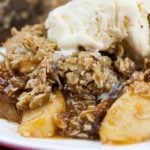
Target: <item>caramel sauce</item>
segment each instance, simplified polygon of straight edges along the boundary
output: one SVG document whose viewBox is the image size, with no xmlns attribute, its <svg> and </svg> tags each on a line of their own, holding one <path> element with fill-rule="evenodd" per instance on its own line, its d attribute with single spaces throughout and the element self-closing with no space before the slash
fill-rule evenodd
<svg viewBox="0 0 150 150">
<path fill-rule="evenodd" d="M 129 140 L 125 142 L 114 141 L 110 143 L 107 143 L 112 145 L 115 146 L 124 146 L 136 144 L 138 142 L 135 140 Z"/>
</svg>

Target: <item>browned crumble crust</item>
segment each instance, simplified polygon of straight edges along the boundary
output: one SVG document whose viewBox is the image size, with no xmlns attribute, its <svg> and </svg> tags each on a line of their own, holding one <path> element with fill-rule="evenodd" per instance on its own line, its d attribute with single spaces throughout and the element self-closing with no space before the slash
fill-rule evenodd
<svg viewBox="0 0 150 150">
<path fill-rule="evenodd" d="M 25 83 L 24 91 L 18 98 L 17 109 L 21 110 L 29 108 L 27 107 L 34 108 L 43 104 L 46 98 L 47 100 L 51 92 L 51 86 L 54 82 L 52 78 L 51 56 L 52 54 L 56 49 L 56 44 L 51 43 L 46 39 L 44 26 L 42 25 L 36 25 L 32 27 L 29 26 L 24 28 L 23 28 L 21 32 L 15 31 L 17 30 L 13 30 L 13 33 L 14 37 L 7 41 L 5 45 L 6 49 L 8 49 L 8 54 L 5 62 L 8 69 L 12 74 L 20 76 L 25 76 L 26 80 L 26 85 Z"/>
<path fill-rule="evenodd" d="M 62 118 L 62 123 L 59 128 L 60 128 L 59 133 L 64 136 L 69 136 L 77 138 L 93 139 L 97 139 L 98 137 L 98 133 L 100 125 L 107 111 L 110 107 L 113 104 L 114 100 L 107 100 L 103 101 L 97 105 L 95 103 L 93 100 L 79 100 L 71 99 L 67 101 L 68 110 L 65 114 L 64 112 L 61 116 Z"/>
<path fill-rule="evenodd" d="M 106 56 L 102 56 L 98 53 L 86 52 L 79 52 L 67 58 L 62 59 L 58 61 L 58 65 L 60 69 L 59 73 L 61 78 L 63 78 L 63 79 L 65 83 L 64 89 L 70 91 L 75 94 L 80 95 L 92 95 L 96 96 L 101 94 L 102 93 L 110 90 L 112 86 L 112 84 L 118 84 L 119 82 L 117 75 L 114 71 L 113 69 L 112 62 L 110 58 Z"/>
<path fill-rule="evenodd" d="M 16 104 L 18 95 L 19 94 L 19 90 L 18 92 L 17 90 L 22 88 L 25 84 L 21 78 L 20 79 L 14 76 L 14 77 L 9 73 L 4 63 L 1 63 L 0 66 L 0 100 L 6 102 L 13 103 L 11 104 Z"/>
<path fill-rule="evenodd" d="M 13 76 L 11 76 L 6 68 L 5 64 L 1 63 L 0 66 L 0 118 L 7 118 L 7 119 L 12 121 L 19 122 L 20 120 L 20 115 L 18 111 L 17 110 L 15 105 L 17 100 L 16 99 L 16 98 L 18 94 L 15 89 L 20 85 L 15 84 L 15 82 L 11 82 L 9 79 Z M 10 87 L 11 85 L 11 89 Z"/>
</svg>

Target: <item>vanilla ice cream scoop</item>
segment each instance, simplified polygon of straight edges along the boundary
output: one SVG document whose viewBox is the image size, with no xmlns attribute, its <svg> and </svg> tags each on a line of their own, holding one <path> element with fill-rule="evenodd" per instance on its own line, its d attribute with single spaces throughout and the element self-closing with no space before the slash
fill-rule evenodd
<svg viewBox="0 0 150 150">
<path fill-rule="evenodd" d="M 50 12 L 49 16 L 46 21 L 46 27 L 48 30 L 48 37 L 51 42 L 55 42 L 59 45 L 60 49 L 67 50 L 77 50 L 79 46 L 83 47 L 87 50 L 94 51 L 98 51 L 107 50 L 116 43 L 121 41 L 126 40 L 132 49 L 138 54 L 144 57 L 150 55 L 150 31 L 148 19 L 148 15 L 150 14 L 150 0 L 72 0 L 72 1 L 63 6 L 56 8 L 54 11 Z"/>
</svg>

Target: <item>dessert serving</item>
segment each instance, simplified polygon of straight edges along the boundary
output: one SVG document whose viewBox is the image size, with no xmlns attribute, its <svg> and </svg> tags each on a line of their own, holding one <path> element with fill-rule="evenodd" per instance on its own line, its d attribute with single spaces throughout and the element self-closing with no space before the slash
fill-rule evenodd
<svg viewBox="0 0 150 150">
<path fill-rule="evenodd" d="M 66 137 L 95 140 L 99 139 L 104 143 L 112 143 L 127 144 L 134 143 L 150 139 L 150 61 L 149 57 L 150 53 L 150 0 L 145 0 L 72 0 L 66 4 L 51 11 L 45 22 L 46 23 L 23 27 L 20 31 L 14 28 L 11 31 L 13 36 L 5 42 L 4 46 L 7 51 L 7 55 L 3 55 L 4 59 L 0 64 L 0 117 L 19 123 L 18 131 L 21 135 L 26 137 L 49 138 L 59 135 Z"/>
</svg>

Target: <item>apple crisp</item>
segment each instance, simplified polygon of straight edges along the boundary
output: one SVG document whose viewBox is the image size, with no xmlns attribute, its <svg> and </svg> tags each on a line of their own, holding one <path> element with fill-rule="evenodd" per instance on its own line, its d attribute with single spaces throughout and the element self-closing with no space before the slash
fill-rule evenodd
<svg viewBox="0 0 150 150">
<path fill-rule="evenodd" d="M 12 35 L 3 45 L 7 54 L 0 53 L 4 59 L 0 63 L 0 117 L 18 123 L 18 132 L 24 137 L 51 138 L 58 134 L 64 137 L 95 140 L 99 139 L 104 143 L 126 144 L 139 142 L 150 139 L 150 47 L 150 0 L 136 0 L 132 1 L 128 0 L 72 0 L 66 4 L 51 11 L 50 12 L 44 24 L 37 24 L 25 27 L 19 30 L 13 27 L 11 31 Z M 39 15 L 45 16 L 46 10 L 59 4 L 64 3 L 69 0 L 57 0 L 49 2 L 49 0 L 21 0 L 11 0 L 2 0 L 0 8 L 0 18 L 5 18 L 0 20 L 1 27 L 0 32 L 4 37 L 13 22 L 17 23 L 17 19 L 27 21 L 28 24 L 33 21 L 38 13 L 38 20 L 41 19 Z M 15 2 L 21 3 L 20 7 L 16 7 Z M 13 17 L 17 17 L 15 22 Z"/>
<path fill-rule="evenodd" d="M 7 55 L 4 62 L 1 65 L 2 69 L 0 74 L 1 94 L 4 93 L 1 99 L 12 105 L 15 109 L 20 122 L 22 120 L 20 116 L 27 111 L 37 109 L 52 101 L 55 96 L 53 93 L 59 90 L 63 93 L 66 105 L 66 111 L 57 113 L 59 119 L 57 127 L 58 133 L 65 136 L 80 138 L 98 138 L 98 133 L 101 123 L 107 112 L 107 111 L 119 96 L 123 90 L 131 81 L 134 75 L 139 73 L 135 62 L 130 59 L 124 52 L 119 56 L 114 50 L 111 52 L 95 52 L 79 51 L 67 56 L 56 56 L 61 52 L 56 43 L 52 43 L 47 39 L 45 26 L 41 24 L 36 24 L 38 25 L 24 27 L 21 31 L 17 31 L 14 27 L 12 30 L 12 37 L 3 45 L 7 50 Z M 145 78 L 148 79 L 148 71 L 146 71 Z M 15 119 L 7 118 L 13 120 Z"/>
<path fill-rule="evenodd" d="M 49 41 L 46 35 L 46 30 L 43 24 L 39 24 L 32 26 L 25 26 L 20 32 L 14 28 L 12 30 L 12 38 L 8 39 L 4 46 L 7 50 L 7 55 L 0 66 L 1 70 L 0 75 L 0 100 L 11 108 L 13 113 L 11 115 L 5 114 L 1 112 L 1 117 L 22 123 L 18 131 L 24 136 L 50 137 L 57 133 L 68 137 L 91 139 L 98 139 L 102 123 L 104 127 L 103 119 L 107 116 L 107 112 L 119 97 L 123 94 L 127 87 L 135 82 L 145 82 L 145 84 L 150 81 L 149 60 L 146 59 L 141 68 L 137 67 L 136 62 L 129 58 L 123 47 L 121 49 L 116 46 L 111 50 L 107 52 L 92 52 L 81 49 L 80 51 L 67 55 L 62 55 L 60 50 L 56 43 L 53 43 Z M 48 119 L 43 125 L 42 116 Z M 33 127 L 36 121 L 39 132 Z M 58 105 L 57 100 L 61 98 L 60 105 Z M 141 89 L 136 85 L 138 92 L 139 93 Z M 48 127 L 52 128 L 46 133 Z M 120 51 L 121 55 L 115 52 Z M 146 91 L 141 91 L 142 92 L 148 92 Z"/>
</svg>

